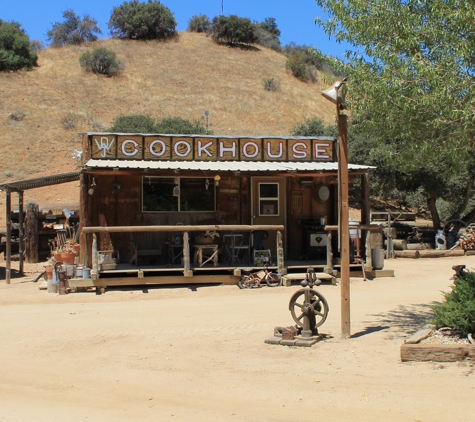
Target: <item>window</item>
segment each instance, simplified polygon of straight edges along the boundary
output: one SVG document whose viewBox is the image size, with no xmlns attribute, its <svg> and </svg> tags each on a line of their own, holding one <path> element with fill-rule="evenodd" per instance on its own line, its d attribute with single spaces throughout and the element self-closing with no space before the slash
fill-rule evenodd
<svg viewBox="0 0 475 422">
<path fill-rule="evenodd" d="M 278 183 L 259 183 L 259 215 L 262 216 L 279 216 L 279 200 L 278 202 L 279 194 L 279 187 Z"/>
<path fill-rule="evenodd" d="M 143 212 L 194 212 L 215 211 L 215 187 L 213 178 L 196 178 L 178 177 L 174 178 L 166 177 L 152 177 L 144 176 L 142 180 L 142 208 Z"/>
</svg>

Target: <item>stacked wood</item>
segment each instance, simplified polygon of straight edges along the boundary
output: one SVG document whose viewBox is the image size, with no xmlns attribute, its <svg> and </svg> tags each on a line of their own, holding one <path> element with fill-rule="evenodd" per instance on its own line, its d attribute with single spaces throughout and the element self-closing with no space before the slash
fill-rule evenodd
<svg viewBox="0 0 475 422">
<path fill-rule="evenodd" d="M 456 244 L 453 248 L 453 249 L 474 250 L 475 250 L 475 228 L 471 224 L 466 230 L 464 233 L 460 233 L 460 236 L 458 241 Z"/>
</svg>

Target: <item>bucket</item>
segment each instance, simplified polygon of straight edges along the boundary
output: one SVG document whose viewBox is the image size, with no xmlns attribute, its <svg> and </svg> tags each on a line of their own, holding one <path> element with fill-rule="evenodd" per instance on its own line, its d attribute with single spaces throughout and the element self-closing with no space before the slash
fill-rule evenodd
<svg viewBox="0 0 475 422">
<path fill-rule="evenodd" d="M 384 264 L 385 250 L 381 248 L 374 248 L 376 249 L 371 249 L 371 252 L 372 266 L 374 270 L 381 270 L 384 268 Z"/>
<path fill-rule="evenodd" d="M 75 276 L 78 277 L 83 277 L 83 267 L 78 267 L 80 266 L 76 267 Z"/>
<path fill-rule="evenodd" d="M 439 250 L 445 250 L 447 249 L 446 238 L 444 234 L 443 235 L 443 230 L 438 230 L 438 232 L 435 236 L 435 241 L 436 249 Z"/>
<path fill-rule="evenodd" d="M 46 270 L 47 280 L 51 280 L 53 279 L 53 275 L 54 269 L 53 267 L 46 267 Z"/>
<path fill-rule="evenodd" d="M 84 268 L 83 271 L 83 278 L 86 279 L 90 279 L 90 269 L 88 268 Z"/>
</svg>

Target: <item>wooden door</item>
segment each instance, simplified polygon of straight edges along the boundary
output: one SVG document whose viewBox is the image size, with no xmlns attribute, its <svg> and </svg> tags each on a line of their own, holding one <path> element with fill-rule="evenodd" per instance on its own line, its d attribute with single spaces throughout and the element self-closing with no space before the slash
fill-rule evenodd
<svg viewBox="0 0 475 422">
<path fill-rule="evenodd" d="M 275 177 L 254 177 L 252 180 L 252 224 L 277 225 L 285 225 L 286 221 L 286 179 Z M 264 249 L 270 249 L 272 254 L 272 261 L 276 263 L 276 231 L 269 231 L 269 237 L 263 243 Z M 285 252 L 285 233 L 281 231 L 283 238 L 284 254 Z"/>
</svg>

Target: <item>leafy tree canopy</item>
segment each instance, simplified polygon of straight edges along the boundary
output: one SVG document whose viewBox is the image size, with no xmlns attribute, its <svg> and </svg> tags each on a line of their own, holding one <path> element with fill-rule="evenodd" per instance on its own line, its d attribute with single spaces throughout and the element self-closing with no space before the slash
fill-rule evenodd
<svg viewBox="0 0 475 422">
<path fill-rule="evenodd" d="M 242 18 L 235 15 L 230 15 L 229 17 L 221 16 L 214 17 L 208 32 L 214 41 L 225 43 L 230 45 L 247 44 L 251 44 L 257 42 L 257 36 L 255 26 L 248 18 Z"/>
<path fill-rule="evenodd" d="M 207 15 L 195 15 L 189 20 L 187 30 L 188 32 L 192 32 L 205 33 L 207 32 L 211 25 L 211 21 L 209 19 Z"/>
<path fill-rule="evenodd" d="M 330 59 L 331 64 L 350 79 L 347 104 L 355 121 L 354 130 L 375 138 L 389 152 L 383 162 L 390 168 L 409 172 L 428 171 L 423 179 L 430 178 L 438 171 L 444 181 L 458 174 L 472 174 L 475 122 L 475 92 L 473 88 L 475 73 L 475 33 L 472 29 L 475 18 L 475 7 L 471 0 L 434 0 L 427 2 L 412 0 L 401 2 L 386 0 L 342 2 L 338 0 L 316 0 L 330 18 L 325 21 L 320 19 L 316 21 L 328 34 L 353 46 L 355 51 L 346 52 L 345 61 Z"/>
<path fill-rule="evenodd" d="M 73 10 L 69 9 L 62 13 L 64 21 L 54 23 L 52 29 L 47 32 L 47 37 L 52 47 L 60 47 L 64 45 L 79 45 L 88 42 L 96 41 L 98 38 L 98 34 L 102 34 L 102 32 L 98 26 L 96 20 L 87 15 L 82 20 Z"/>
<path fill-rule="evenodd" d="M 206 129 L 201 124 L 199 120 L 190 121 L 179 117 L 167 117 L 157 122 L 154 128 L 156 133 L 173 134 L 206 134 Z M 208 131 L 209 134 L 213 132 Z"/>
<path fill-rule="evenodd" d="M 8 23 L 0 20 L 0 71 L 19 70 L 24 68 L 29 69 L 37 65 L 37 54 L 34 50 L 30 49 L 30 41 L 24 30 L 22 29 L 20 24 L 16 22 L 10 22 Z"/>
<path fill-rule="evenodd" d="M 146 40 L 159 39 L 164 40 L 176 37 L 177 33 L 176 28 L 176 22 L 173 13 L 165 6 L 158 1 L 148 0 L 148 3 L 142 3 L 137 0 L 133 0 L 129 2 L 125 2 L 120 6 L 114 8 L 112 12 L 108 26 L 113 37 L 141 40 Z"/>
</svg>

